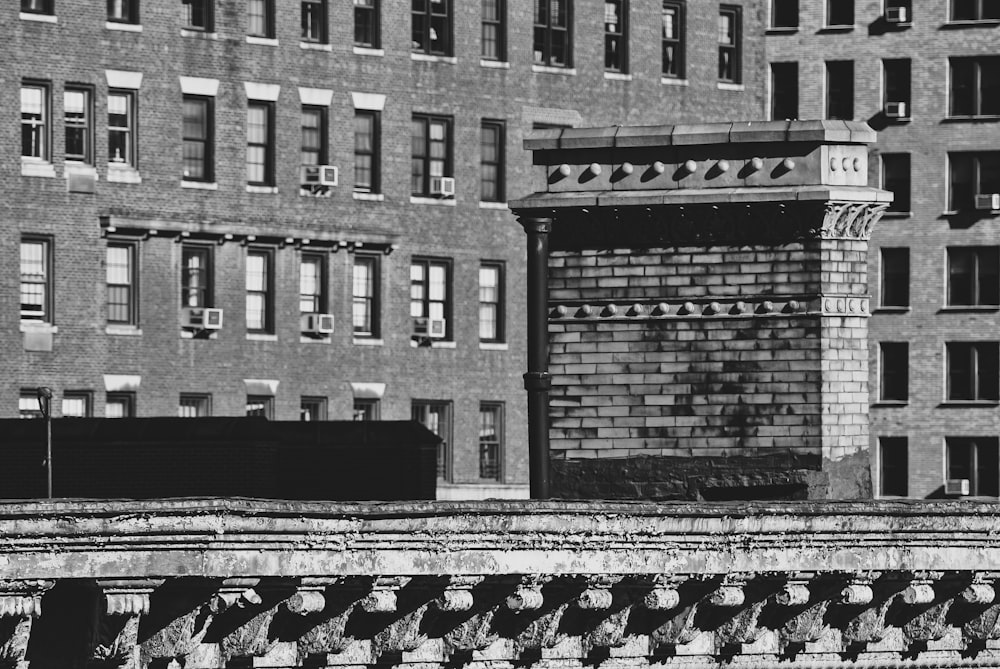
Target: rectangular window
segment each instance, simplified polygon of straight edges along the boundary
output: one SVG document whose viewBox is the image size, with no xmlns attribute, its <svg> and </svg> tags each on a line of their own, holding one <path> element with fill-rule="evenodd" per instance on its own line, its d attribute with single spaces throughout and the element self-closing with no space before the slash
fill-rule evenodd
<svg viewBox="0 0 1000 669">
<path fill-rule="evenodd" d="M 950 77 L 950 96 L 949 117 L 958 117 L 995 116 L 1000 115 L 1000 55 L 986 57 L 957 57 L 949 58 Z"/>
<path fill-rule="evenodd" d="M 879 497 L 905 497 L 908 493 L 908 441 L 906 437 L 879 437 Z"/>
<path fill-rule="evenodd" d="M 951 247 L 947 249 L 948 267 L 948 306 L 984 306 L 997 307 L 1000 303 L 1000 247 Z"/>
<path fill-rule="evenodd" d="M 414 400 L 411 409 L 411 419 L 422 424 L 443 440 L 438 446 L 437 459 L 437 476 L 439 480 L 447 481 L 451 479 L 451 450 L 452 420 L 451 403 L 442 401 Z"/>
<path fill-rule="evenodd" d="M 182 248 L 181 289 L 181 303 L 183 307 L 189 307 L 200 308 L 213 306 L 213 250 L 211 246 L 185 244 Z"/>
<path fill-rule="evenodd" d="M 108 108 L 108 149 L 109 163 L 121 164 L 134 167 L 137 163 L 136 158 L 136 96 L 134 91 L 126 91 L 113 89 L 108 92 L 107 104 Z"/>
<path fill-rule="evenodd" d="M 46 14 L 51 15 L 54 13 L 53 0 L 21 0 L 21 12 L 29 13 Z"/>
<path fill-rule="evenodd" d="M 301 0 L 301 37 L 303 41 L 324 44 L 328 42 L 327 23 L 327 0 Z"/>
<path fill-rule="evenodd" d="M 662 47 L 662 76 L 670 78 L 685 78 L 685 60 L 684 33 L 685 21 L 684 12 L 685 6 L 683 2 L 668 0 L 664 0 L 662 7 L 661 21 L 662 25 L 661 41 Z"/>
<path fill-rule="evenodd" d="M 504 150 L 505 130 L 503 121 L 483 121 L 481 128 L 481 189 L 480 200 L 487 202 L 501 202 L 505 200 L 505 159 Z"/>
<path fill-rule="evenodd" d="M 827 86 L 826 105 L 826 118 L 834 120 L 854 120 L 854 61 L 826 61 L 826 82 Z"/>
<path fill-rule="evenodd" d="M 503 408 L 501 404 L 483 403 L 480 407 L 479 414 L 480 418 L 479 437 L 479 479 L 486 480 L 502 481 L 503 464 Z"/>
<path fill-rule="evenodd" d="M 136 416 L 136 398 L 134 393 L 130 392 L 109 392 L 106 394 L 105 407 L 105 418 L 132 418 Z"/>
<path fill-rule="evenodd" d="M 77 161 L 93 165 L 93 124 L 92 91 L 87 88 L 67 87 L 64 92 L 65 159 L 69 161 Z"/>
<path fill-rule="evenodd" d="M 572 67 L 572 0 L 534 0 L 533 50 L 535 64 L 552 67 Z"/>
<path fill-rule="evenodd" d="M 183 95 L 183 180 L 209 182 L 214 181 L 214 99 L 210 97 Z"/>
<path fill-rule="evenodd" d="M 251 417 L 262 417 L 272 421 L 274 415 L 274 397 L 269 395 L 248 395 L 246 403 L 246 416 Z"/>
<path fill-rule="evenodd" d="M 479 336 L 481 342 L 502 342 L 504 338 L 504 269 L 501 263 L 490 262 L 481 264 L 479 271 Z"/>
<path fill-rule="evenodd" d="M 904 402 L 908 400 L 908 344 L 904 342 L 882 342 L 879 346 L 880 355 L 879 400 L 883 402 Z"/>
<path fill-rule="evenodd" d="M 792 120 L 798 118 L 799 91 L 799 67 L 798 62 L 775 62 L 770 65 L 771 71 L 771 116 L 773 120 Z"/>
<path fill-rule="evenodd" d="M 273 106 L 270 102 L 249 101 L 247 112 L 247 152 L 246 156 L 247 176 L 247 183 L 251 185 L 274 186 L 274 141 Z"/>
<path fill-rule="evenodd" d="M 61 405 L 61 413 L 63 418 L 77 418 L 90 417 L 92 412 L 91 405 L 91 393 L 83 391 L 68 391 L 63 394 Z"/>
<path fill-rule="evenodd" d="M 439 259 L 427 259 L 413 258 L 410 275 L 410 314 L 413 320 L 413 336 L 417 339 L 452 339 L 451 314 L 451 261 Z"/>
<path fill-rule="evenodd" d="M 887 211 L 901 213 L 909 213 L 911 209 L 911 158 L 909 153 L 901 153 L 899 154 L 882 154 L 881 159 L 882 188 L 893 193 L 895 199 L 890 204 Z"/>
<path fill-rule="evenodd" d="M 380 192 L 380 161 L 379 112 L 367 110 L 356 110 L 354 124 L 354 191 L 376 193 Z"/>
<path fill-rule="evenodd" d="M 357 421 L 372 421 L 379 420 L 380 416 L 380 401 L 375 398 L 355 398 L 353 403 L 352 420 Z"/>
<path fill-rule="evenodd" d="M 273 263 L 274 255 L 272 251 L 263 249 L 252 249 L 247 251 L 246 264 L 246 326 L 248 331 L 254 333 L 274 333 L 273 306 Z"/>
<path fill-rule="evenodd" d="M 911 98 L 911 59 L 884 59 L 883 64 L 884 98 L 883 103 L 883 111 L 888 118 L 908 118 L 912 115 Z"/>
<path fill-rule="evenodd" d="M 248 35 L 256 37 L 267 38 L 275 38 L 274 8 L 273 0 L 248 0 Z"/>
<path fill-rule="evenodd" d="M 453 55 L 452 38 L 452 13 L 451 8 L 452 0 L 412 0 L 412 48 L 414 52 L 432 55 L 449 56 Z"/>
<path fill-rule="evenodd" d="M 771 7 L 770 24 L 771 28 L 784 29 L 798 28 L 799 24 L 799 11 L 798 0 L 772 0 Z"/>
<path fill-rule="evenodd" d="M 18 404 L 18 414 L 20 419 L 32 419 L 44 417 L 41 407 L 37 391 L 34 389 L 24 389 L 20 392 Z"/>
<path fill-rule="evenodd" d="M 328 107 L 304 106 L 302 110 L 301 123 L 302 143 L 301 148 L 301 164 L 311 166 L 328 164 L 328 132 L 327 127 Z"/>
<path fill-rule="evenodd" d="M 301 313 L 328 313 L 326 289 L 327 278 L 326 261 L 328 257 L 324 254 L 310 253 L 302 253 L 300 268 L 300 287 L 299 296 Z"/>
<path fill-rule="evenodd" d="M 107 314 L 107 323 L 114 324 L 134 325 L 138 323 L 137 313 L 137 294 L 136 247 L 133 243 L 115 243 L 108 243 L 106 254 Z"/>
<path fill-rule="evenodd" d="M 977 196 L 991 195 L 1000 193 L 1000 152 L 978 152 L 948 153 L 950 175 L 949 206 L 950 211 L 965 211 L 981 208 L 994 209 L 992 201 L 982 201 Z"/>
<path fill-rule="evenodd" d="M 994 437 L 947 437 L 946 441 L 947 455 L 947 480 L 967 480 L 969 484 L 969 496 L 994 497 L 1000 496 L 1000 459 L 998 459 L 998 439 Z"/>
<path fill-rule="evenodd" d="M 439 195 L 441 193 L 432 193 L 432 186 L 439 181 L 439 177 L 450 177 L 452 173 L 452 163 L 451 118 L 414 114 L 412 123 L 411 194 L 417 196 Z"/>
<path fill-rule="evenodd" d="M 996 342 L 946 342 L 948 380 L 947 397 L 948 401 L 987 401 L 994 402 L 1000 399 L 1000 360 L 998 356 L 1000 345 Z"/>
<path fill-rule="evenodd" d="M 854 0 L 826 0 L 826 27 L 853 27 L 855 21 L 854 14 Z"/>
<path fill-rule="evenodd" d="M 1000 4 L 995 0 L 951 0 L 951 21 L 960 21 L 1000 20 Z"/>
<path fill-rule="evenodd" d="M 51 156 L 49 137 L 50 107 L 49 84 L 24 82 L 21 87 L 20 92 L 22 157 L 49 160 Z"/>
<path fill-rule="evenodd" d="M 355 337 L 368 337 L 377 338 L 379 334 L 379 306 L 378 302 L 379 288 L 379 260 L 378 256 L 355 253 L 352 276 L 352 309 L 353 331 Z"/>
<path fill-rule="evenodd" d="M 108 14 L 108 21 L 135 24 L 139 24 L 139 0 L 108 0 L 107 4 Z"/>
<path fill-rule="evenodd" d="M 909 297 L 910 269 L 909 248 L 881 248 L 881 307 L 908 307 L 910 302 Z"/>
<path fill-rule="evenodd" d="M 194 418 L 211 416 L 211 395 L 205 394 L 184 393 L 180 395 L 178 407 L 178 416 L 182 418 Z"/>
<path fill-rule="evenodd" d="M 742 10 L 738 7 L 724 6 L 720 8 L 718 28 L 719 51 L 718 62 L 718 77 L 720 81 L 739 84 L 742 80 L 741 35 Z"/>
<path fill-rule="evenodd" d="M 482 32 L 481 57 L 486 60 L 503 61 L 507 60 L 506 47 L 506 0 L 482 0 Z"/>
<path fill-rule="evenodd" d="M 20 319 L 52 323 L 52 294 L 53 278 L 51 268 L 52 262 L 51 243 L 48 239 L 23 238 L 20 243 Z"/>
<path fill-rule="evenodd" d="M 323 397 L 302 397 L 300 401 L 300 421 L 307 422 L 323 421 L 327 420 L 327 398 Z"/>
<path fill-rule="evenodd" d="M 370 48 L 378 48 L 380 44 L 379 0 L 354 0 L 354 43 L 358 46 Z"/>
<path fill-rule="evenodd" d="M 628 0 L 606 0 L 604 4 L 605 54 L 605 70 L 611 72 L 625 73 L 629 72 L 628 51 L 628 27 L 629 9 Z"/>
<path fill-rule="evenodd" d="M 182 0 L 185 13 L 185 29 L 207 32 L 212 32 L 214 29 L 214 0 Z"/>
</svg>

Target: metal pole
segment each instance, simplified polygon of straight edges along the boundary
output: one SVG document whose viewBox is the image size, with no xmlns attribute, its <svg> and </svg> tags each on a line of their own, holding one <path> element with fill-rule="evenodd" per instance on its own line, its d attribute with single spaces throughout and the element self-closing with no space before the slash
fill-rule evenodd
<svg viewBox="0 0 1000 669">
<path fill-rule="evenodd" d="M 47 387 L 40 387 L 36 391 L 40 409 L 43 415 L 45 421 L 46 435 L 46 453 L 45 464 L 47 472 L 47 496 L 50 500 L 53 496 L 52 438 L 51 423 L 51 401 L 53 393 L 51 389 Z"/>
<path fill-rule="evenodd" d="M 527 371 L 524 375 L 524 385 L 528 395 L 528 428 L 530 483 L 530 494 L 532 499 L 544 499 L 550 497 L 548 415 L 551 380 L 547 367 L 548 363 L 548 291 L 547 269 L 548 255 L 548 237 L 551 227 L 552 218 L 522 217 L 519 221 L 527 234 Z"/>
</svg>

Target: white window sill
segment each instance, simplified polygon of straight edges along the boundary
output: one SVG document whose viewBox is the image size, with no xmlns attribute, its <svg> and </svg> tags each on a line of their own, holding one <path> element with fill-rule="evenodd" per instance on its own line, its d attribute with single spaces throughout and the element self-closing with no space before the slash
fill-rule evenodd
<svg viewBox="0 0 1000 669">
<path fill-rule="evenodd" d="M 353 53 L 357 55 L 362 55 L 384 57 L 385 53 L 384 49 L 378 48 L 367 47 L 357 46 L 353 46 Z"/>
<path fill-rule="evenodd" d="M 532 64 L 532 72 L 538 73 L 557 74 L 567 76 L 575 76 L 577 73 L 576 68 L 555 67 L 536 64 Z"/>
<path fill-rule="evenodd" d="M 480 350 L 489 351 L 509 351 L 509 344 L 501 342 L 492 343 L 488 342 L 480 342 L 479 346 Z"/>
<path fill-rule="evenodd" d="M 199 30 L 184 28 L 180 29 L 180 35 L 183 37 L 204 39 L 209 40 L 218 40 L 218 33 L 214 32 L 207 32 Z"/>
<path fill-rule="evenodd" d="M 354 200 L 369 201 L 375 201 L 380 202 L 384 201 L 384 193 L 380 193 L 360 192 L 356 191 L 352 194 Z"/>
<path fill-rule="evenodd" d="M 604 72 L 604 78 L 607 80 L 632 81 L 632 74 L 627 73 L 613 72 Z"/>
<path fill-rule="evenodd" d="M 380 338 L 353 337 L 353 345 L 370 346 L 384 346 L 384 339 Z"/>
<path fill-rule="evenodd" d="M 142 32 L 144 27 L 140 24 L 136 24 L 120 22 L 114 22 L 108 21 L 105 25 L 106 29 L 127 32 Z"/>
<path fill-rule="evenodd" d="M 142 329 L 131 325 L 107 325 L 105 331 L 109 335 L 134 336 L 142 336 L 143 332 Z"/>
<path fill-rule="evenodd" d="M 278 39 L 247 35 L 245 39 L 246 43 L 260 45 L 278 47 L 279 43 Z"/>
<path fill-rule="evenodd" d="M 251 341 L 258 341 L 277 342 L 279 337 L 276 334 L 264 333 L 246 333 L 246 340 Z"/>
<path fill-rule="evenodd" d="M 725 82 L 717 82 L 717 86 L 718 90 L 739 91 L 744 91 L 746 87 L 742 84 L 731 83 Z"/>
<path fill-rule="evenodd" d="M 410 53 L 411 60 L 415 61 L 440 63 L 457 64 L 457 57 L 451 56 L 446 56 L 434 55 L 419 53 Z"/>
<path fill-rule="evenodd" d="M 415 196 L 410 196 L 410 204 L 440 205 L 438 206 L 456 206 L 456 200 L 453 198 L 439 198 Z"/>
<path fill-rule="evenodd" d="M 244 186 L 247 193 L 268 194 L 277 194 L 279 189 L 275 186 L 269 186 L 249 185 Z"/>
<path fill-rule="evenodd" d="M 480 66 L 485 68 L 496 69 L 510 69 L 510 63 L 506 61 L 500 61 L 480 59 Z"/>
<path fill-rule="evenodd" d="M 480 201 L 479 206 L 480 209 L 506 210 L 510 209 L 509 208 L 506 202 Z"/>
<path fill-rule="evenodd" d="M 21 176 L 55 178 L 56 174 L 55 169 L 53 164 L 47 161 L 38 159 L 22 157 L 21 162 Z"/>
<path fill-rule="evenodd" d="M 20 332 L 28 332 L 51 333 L 53 334 L 58 333 L 58 327 L 50 323 L 39 321 L 20 321 Z"/>
<path fill-rule="evenodd" d="M 50 23 L 58 23 L 58 19 L 55 15 L 26 12 L 20 12 L 19 15 L 20 20 L 41 22 Z"/>
<path fill-rule="evenodd" d="M 328 334 L 320 337 L 314 337 L 310 336 L 300 335 L 300 343 L 313 344 L 331 344 L 331 338 Z"/>
<path fill-rule="evenodd" d="M 209 190 L 214 191 L 218 190 L 218 184 L 215 182 L 205 182 L 182 180 L 181 183 L 181 187 L 184 188 L 200 190 Z"/>
<path fill-rule="evenodd" d="M 309 42 L 299 41 L 299 47 L 304 50 L 310 50 L 319 51 L 332 52 L 332 44 L 328 44 L 313 42 Z"/>
<path fill-rule="evenodd" d="M 682 86 L 689 86 L 689 82 L 688 79 L 684 78 L 669 77 L 661 76 L 661 84 L 667 85 Z"/>
<path fill-rule="evenodd" d="M 142 183 L 142 179 L 138 170 L 131 166 L 123 166 L 119 163 L 109 163 L 107 167 L 107 175 L 106 179 L 108 182 L 138 184 Z"/>
<path fill-rule="evenodd" d="M 437 340 L 430 340 L 430 348 L 439 349 L 456 349 L 457 345 L 455 341 Z M 427 345 L 422 346 L 414 339 L 410 338 L 410 346 L 414 348 L 427 348 Z"/>
</svg>

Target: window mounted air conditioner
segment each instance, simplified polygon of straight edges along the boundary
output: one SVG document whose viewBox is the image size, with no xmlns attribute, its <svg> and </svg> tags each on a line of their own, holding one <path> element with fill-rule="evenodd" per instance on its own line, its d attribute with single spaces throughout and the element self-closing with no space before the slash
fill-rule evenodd
<svg viewBox="0 0 1000 669">
<path fill-rule="evenodd" d="M 218 308 L 198 308 L 188 307 L 183 310 L 182 321 L 182 327 L 203 330 L 218 330 L 222 328 L 223 324 L 223 310 Z"/>
<path fill-rule="evenodd" d="M 431 177 L 430 182 L 430 194 L 437 195 L 445 198 L 454 197 L 455 193 L 455 179 L 452 177 Z"/>
<path fill-rule="evenodd" d="M 1000 193 L 994 193 L 992 194 L 977 194 L 975 197 L 975 208 L 981 210 L 991 210 L 995 211 L 1000 210 Z"/>
<path fill-rule="evenodd" d="M 945 494 L 950 495 L 957 495 L 968 496 L 970 493 L 970 483 L 969 479 L 948 479 L 945 483 Z"/>
<path fill-rule="evenodd" d="M 905 102 L 886 102 L 884 109 L 884 113 L 887 118 L 908 118 L 908 104 Z"/>
<path fill-rule="evenodd" d="M 904 6 L 886 8 L 885 17 L 886 22 L 893 24 L 902 24 L 910 22 L 909 9 Z"/>
<path fill-rule="evenodd" d="M 443 339 L 446 335 L 446 319 L 428 319 L 428 336 L 433 339 Z"/>
<path fill-rule="evenodd" d="M 303 333 L 318 335 L 328 335 L 334 333 L 334 316 L 330 314 L 311 313 L 301 315 L 301 329 Z"/>
<path fill-rule="evenodd" d="M 301 184 L 305 186 L 337 186 L 339 178 L 339 170 L 337 166 L 323 165 L 303 165 L 301 168 Z"/>
</svg>

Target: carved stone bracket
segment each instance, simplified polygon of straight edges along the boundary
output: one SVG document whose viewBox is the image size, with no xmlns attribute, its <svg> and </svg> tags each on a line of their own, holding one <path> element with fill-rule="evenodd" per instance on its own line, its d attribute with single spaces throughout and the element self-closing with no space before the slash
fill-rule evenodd
<svg viewBox="0 0 1000 669">
<path fill-rule="evenodd" d="M 825 615 L 830 604 L 830 598 L 824 593 L 821 585 L 803 578 L 788 581 L 774 597 L 782 623 L 779 629 L 779 644 L 784 650 L 792 646 L 800 646 L 819 640 L 826 631 Z"/>
<path fill-rule="evenodd" d="M 899 597 L 911 617 L 902 626 L 903 636 L 908 645 L 939 640 L 949 631 L 946 621 L 950 608 L 955 600 L 951 594 L 937 591 L 935 584 L 940 582 L 941 574 L 926 574 L 919 578 L 914 578 Z"/>
<path fill-rule="evenodd" d="M 149 613 L 150 605 L 150 593 L 164 581 L 160 580 L 121 581 L 115 580 L 99 580 L 98 584 L 103 593 L 104 601 L 102 621 L 98 628 L 91 660 L 98 663 L 135 669 L 141 666 L 138 644 L 138 633 L 141 616 Z"/>
<path fill-rule="evenodd" d="M 2 581 L 0 585 L 0 664 L 7 666 L 16 666 L 23 662 L 34 620 L 41 615 L 41 595 L 53 586 L 54 581 L 30 581 L 12 582 Z"/>
<path fill-rule="evenodd" d="M 846 239 L 869 240 L 874 226 L 888 207 L 888 203 L 862 202 L 828 202 L 825 206 L 824 218 L 821 231 L 822 239 Z"/>
<path fill-rule="evenodd" d="M 261 657 L 269 653 L 276 645 L 277 639 L 271 632 L 271 625 L 280 605 L 289 597 L 271 590 L 254 579 L 233 579 L 226 582 L 212 602 L 213 610 L 218 617 L 228 612 L 229 616 L 238 618 L 237 623 L 220 641 L 220 649 L 226 661 L 235 658 Z"/>
<path fill-rule="evenodd" d="M 844 642 L 849 645 L 866 644 L 881 641 L 884 637 L 886 632 L 885 617 L 893 600 L 899 593 L 895 591 L 887 592 L 885 586 L 876 589 L 872 578 L 857 578 L 841 590 L 841 603 L 847 613 L 847 620 L 842 629 Z"/>
</svg>

